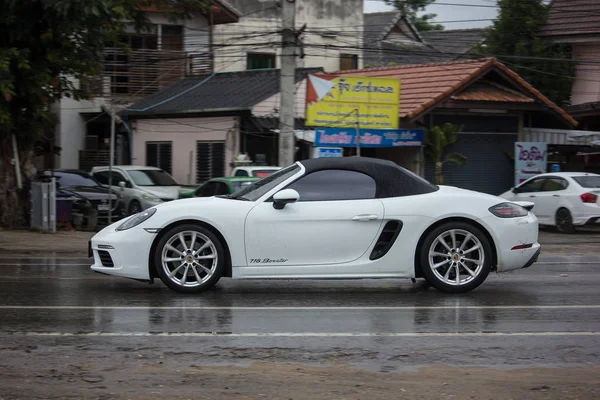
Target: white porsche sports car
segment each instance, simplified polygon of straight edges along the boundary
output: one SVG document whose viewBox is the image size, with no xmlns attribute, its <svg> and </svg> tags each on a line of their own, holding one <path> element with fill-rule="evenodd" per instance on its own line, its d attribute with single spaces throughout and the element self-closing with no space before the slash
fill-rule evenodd
<svg viewBox="0 0 600 400">
<path fill-rule="evenodd" d="M 440 291 L 458 293 L 467 292 L 479 286 L 491 271 L 502 272 L 528 267 L 537 261 L 540 251 L 538 240 L 538 220 L 530 211 L 534 203 L 508 201 L 498 197 L 451 187 L 434 185 L 390 161 L 361 157 L 313 159 L 297 162 L 230 195 L 217 197 L 184 199 L 163 203 L 104 228 L 91 239 L 88 251 L 95 261 L 91 268 L 95 272 L 152 282 L 158 276 L 169 288 L 182 293 L 197 293 L 211 288 L 223 276 L 237 279 L 256 278 L 315 279 L 322 278 L 423 278 Z"/>
</svg>

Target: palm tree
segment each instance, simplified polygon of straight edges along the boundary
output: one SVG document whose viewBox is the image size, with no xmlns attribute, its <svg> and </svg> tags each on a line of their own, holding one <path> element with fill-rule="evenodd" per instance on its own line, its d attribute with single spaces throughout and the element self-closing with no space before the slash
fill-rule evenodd
<svg viewBox="0 0 600 400">
<path fill-rule="evenodd" d="M 454 152 L 445 155 L 445 151 L 448 146 L 456 142 L 458 138 L 458 133 L 462 130 L 463 126 L 457 126 L 446 122 L 442 127 L 435 126 L 426 132 L 424 140 L 426 156 L 430 158 L 435 164 L 435 184 L 443 184 L 444 179 L 442 172 L 443 165 L 450 162 L 455 164 L 462 165 L 467 164 L 467 157 L 462 154 Z"/>
</svg>

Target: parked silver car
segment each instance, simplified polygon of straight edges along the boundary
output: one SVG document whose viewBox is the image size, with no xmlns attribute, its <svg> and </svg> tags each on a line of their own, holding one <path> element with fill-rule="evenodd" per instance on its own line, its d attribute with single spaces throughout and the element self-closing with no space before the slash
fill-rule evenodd
<svg viewBox="0 0 600 400">
<path fill-rule="evenodd" d="M 161 169 L 156 167 L 128 165 L 126 166 L 120 165 L 112 167 L 112 185 L 114 190 L 122 192 L 122 198 L 126 208 L 128 215 L 135 214 L 163 202 L 175 200 L 179 198 L 180 186 L 168 173 Z M 108 185 L 109 181 L 109 166 L 93 167 L 90 174 L 103 185 Z"/>
</svg>

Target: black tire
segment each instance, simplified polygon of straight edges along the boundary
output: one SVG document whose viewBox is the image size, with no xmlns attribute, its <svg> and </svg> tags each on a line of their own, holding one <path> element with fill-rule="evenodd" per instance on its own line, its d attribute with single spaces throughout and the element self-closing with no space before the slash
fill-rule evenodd
<svg viewBox="0 0 600 400">
<path fill-rule="evenodd" d="M 569 210 L 565 208 L 560 208 L 557 212 L 555 218 L 556 229 L 562 233 L 570 234 L 575 233 L 576 229 L 573 223 L 571 214 Z"/>
<path fill-rule="evenodd" d="M 422 272 L 427 282 L 440 291 L 451 293 L 465 293 L 474 289 L 483 283 L 491 271 L 493 260 L 492 244 L 480 229 L 469 223 L 457 221 L 444 223 L 434 229 L 426 235 L 419 250 L 419 259 Z M 452 252 L 442 245 L 441 240 L 448 236 L 450 241 L 446 243 Z M 477 263 L 468 261 L 474 252 L 477 252 Z M 455 247 L 452 247 L 451 231 L 455 234 Z M 455 282 L 458 269 L 458 283 Z M 464 282 L 461 283 L 463 274 L 465 275 Z M 451 280 L 455 281 L 452 284 L 447 283 Z M 465 243 L 461 251 L 462 241 Z M 430 256 L 430 251 L 435 255 Z M 477 245 L 480 249 L 475 249 Z M 434 265 L 439 266 L 434 269 Z"/>
<path fill-rule="evenodd" d="M 213 287 L 219 280 L 223 273 L 224 267 L 225 253 L 223 245 L 217 236 L 212 231 L 198 224 L 183 224 L 172 228 L 163 235 L 157 244 L 154 256 L 154 264 L 161 281 L 168 287 L 177 292 L 187 294 L 201 293 Z M 163 262 L 163 259 L 181 258 L 183 247 L 178 237 L 181 232 L 184 236 L 187 252 L 183 252 L 185 258 L 180 261 Z M 210 241 L 211 246 L 194 256 L 189 249 L 192 241 L 191 236 L 196 233 L 196 239 L 194 245 L 194 250 L 199 250 Z M 195 257 L 208 257 L 214 254 L 217 259 L 200 260 Z M 181 253 L 164 248 L 169 244 Z M 167 270 L 171 273 L 176 270 L 174 275 L 170 276 Z M 211 276 L 206 270 L 211 269 Z M 184 279 L 184 271 L 188 271 Z M 190 243 L 186 240 L 190 236 Z"/>
<path fill-rule="evenodd" d="M 132 200 L 130 203 L 129 208 L 129 214 L 130 216 L 138 213 L 142 211 L 143 211 L 140 203 L 136 200 Z"/>
</svg>

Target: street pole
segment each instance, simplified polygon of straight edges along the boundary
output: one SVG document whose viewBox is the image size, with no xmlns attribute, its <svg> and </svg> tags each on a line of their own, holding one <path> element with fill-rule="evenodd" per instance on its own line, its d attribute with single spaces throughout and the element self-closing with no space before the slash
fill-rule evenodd
<svg viewBox="0 0 600 400">
<path fill-rule="evenodd" d="M 358 157 L 360 157 L 360 140 L 361 142 L 360 136 L 360 132 L 359 113 L 359 109 L 356 109 L 356 152 Z"/>
<path fill-rule="evenodd" d="M 279 166 L 284 167 L 294 163 L 295 155 L 295 138 L 294 133 L 295 123 L 294 112 L 296 52 L 295 15 L 296 0 L 282 0 L 282 46 L 280 76 L 280 119 L 279 142 Z"/>
<path fill-rule="evenodd" d="M 108 225 L 112 224 L 112 206 L 111 202 L 112 196 L 112 169 L 114 161 L 114 153 L 115 149 L 114 145 L 115 137 L 115 122 L 114 109 L 111 105 L 110 115 L 111 119 L 110 143 L 109 174 L 108 178 L 109 194 L 108 205 L 109 203 L 108 218 Z"/>
</svg>

